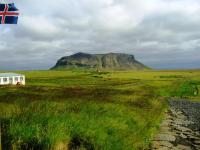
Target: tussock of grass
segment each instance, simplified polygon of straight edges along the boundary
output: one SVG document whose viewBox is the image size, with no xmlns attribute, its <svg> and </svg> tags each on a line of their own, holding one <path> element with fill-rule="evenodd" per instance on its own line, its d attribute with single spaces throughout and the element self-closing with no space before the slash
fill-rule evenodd
<svg viewBox="0 0 200 150">
<path fill-rule="evenodd" d="M 8 127 L 6 130 L 6 134 L 10 136 L 5 138 L 10 141 L 7 146 L 13 146 L 18 147 L 23 147 L 27 144 L 29 148 L 33 146 L 38 146 L 42 149 L 49 149 L 53 146 L 60 141 L 64 141 L 69 144 L 69 147 L 73 147 L 76 140 L 80 143 L 78 145 L 87 147 L 87 145 L 95 148 L 96 149 L 111 149 L 114 147 L 117 149 L 129 148 L 133 148 L 134 142 L 130 139 L 136 139 L 142 145 L 146 145 L 142 138 L 148 137 L 150 133 L 139 130 L 142 128 L 148 130 L 149 128 L 153 128 L 154 122 L 157 118 L 146 120 L 149 116 L 145 115 L 150 111 L 155 115 L 159 114 L 150 108 L 149 108 L 144 112 L 140 112 L 141 108 L 133 109 L 132 106 L 128 106 L 119 104 L 109 103 L 104 103 L 93 101 L 87 101 L 83 102 L 79 100 L 75 102 L 56 102 L 52 101 L 46 102 L 40 102 L 38 101 L 32 102 L 25 107 L 19 115 L 13 115 L 12 119 L 8 119 Z M 128 138 L 131 141 L 127 141 Z"/>
<path fill-rule="evenodd" d="M 172 85 L 168 87 L 167 91 L 168 90 L 170 96 L 174 97 L 185 98 L 194 96 L 198 96 L 199 92 L 198 86 L 197 83 L 196 85 L 194 81 L 186 80 L 179 80 L 172 82 Z"/>
</svg>

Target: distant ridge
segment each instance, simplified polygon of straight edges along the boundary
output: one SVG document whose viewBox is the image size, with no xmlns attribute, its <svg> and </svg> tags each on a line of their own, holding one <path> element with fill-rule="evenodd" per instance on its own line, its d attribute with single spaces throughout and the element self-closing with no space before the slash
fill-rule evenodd
<svg viewBox="0 0 200 150">
<path fill-rule="evenodd" d="M 121 53 L 117 53 L 97 54 L 91 54 L 79 52 L 70 56 L 65 56 L 58 60 L 55 66 L 50 69 L 54 69 L 60 70 L 65 69 L 78 68 L 93 69 L 112 70 L 141 70 L 148 69 L 148 67 L 139 62 L 140 61 L 135 60 L 134 55 L 132 55 Z"/>
</svg>

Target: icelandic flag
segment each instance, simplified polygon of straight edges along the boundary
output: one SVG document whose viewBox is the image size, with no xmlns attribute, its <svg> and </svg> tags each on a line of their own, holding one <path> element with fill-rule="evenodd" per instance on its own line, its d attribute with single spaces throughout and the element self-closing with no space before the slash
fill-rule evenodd
<svg viewBox="0 0 200 150">
<path fill-rule="evenodd" d="M 0 24 L 17 24 L 18 18 L 18 14 L 19 16 L 18 10 L 15 6 L 14 3 L 9 3 L 11 4 L 0 4 Z"/>
</svg>

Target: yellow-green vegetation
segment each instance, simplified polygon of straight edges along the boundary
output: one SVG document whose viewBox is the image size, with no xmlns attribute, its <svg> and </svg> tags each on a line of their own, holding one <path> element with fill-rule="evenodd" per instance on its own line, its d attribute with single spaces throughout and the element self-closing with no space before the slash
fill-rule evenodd
<svg viewBox="0 0 200 150">
<path fill-rule="evenodd" d="M 188 97 L 196 100 L 200 97 L 198 93 L 200 82 L 200 70 L 166 71 L 109 72 L 100 72 L 84 71 L 73 70 L 69 71 L 17 71 L 26 75 L 26 86 L 21 87 L 9 86 L 0 86 L 0 113 L 2 137 L 2 144 L 4 149 L 23 150 L 50 150 L 67 149 L 71 150 L 75 149 L 100 150 L 131 150 L 144 149 L 148 147 L 152 138 L 156 132 L 163 117 L 163 113 L 167 107 L 167 103 L 166 99 L 169 97 Z"/>
</svg>

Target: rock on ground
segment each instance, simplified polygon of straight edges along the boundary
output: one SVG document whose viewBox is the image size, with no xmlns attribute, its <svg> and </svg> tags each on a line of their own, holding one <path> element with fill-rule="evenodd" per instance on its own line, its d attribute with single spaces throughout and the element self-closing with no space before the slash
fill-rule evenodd
<svg viewBox="0 0 200 150">
<path fill-rule="evenodd" d="M 152 145 L 150 149 L 153 150 L 200 150 L 200 103 L 196 102 L 192 102 L 188 100 L 169 100 L 169 103 L 170 107 L 168 111 L 167 113 L 166 111 L 166 117 L 164 121 L 162 123 L 160 127 L 160 132 L 155 137 L 153 141 Z"/>
</svg>

